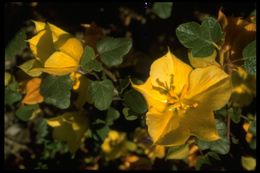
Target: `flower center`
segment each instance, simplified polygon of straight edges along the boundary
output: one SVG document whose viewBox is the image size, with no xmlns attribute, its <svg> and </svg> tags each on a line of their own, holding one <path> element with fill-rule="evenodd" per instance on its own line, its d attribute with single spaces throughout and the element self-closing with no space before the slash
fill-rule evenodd
<svg viewBox="0 0 260 173">
<path fill-rule="evenodd" d="M 193 101 L 184 99 L 184 97 L 188 89 L 188 85 L 186 83 L 183 87 L 180 93 L 181 94 L 176 94 L 175 87 L 173 84 L 173 75 L 171 75 L 170 86 L 168 86 L 166 81 L 164 82 L 163 82 L 158 79 L 156 81 L 159 86 L 160 87 L 155 87 L 153 86 L 154 89 L 159 91 L 162 94 L 167 95 L 167 98 L 166 103 L 168 104 L 168 108 L 170 111 L 175 110 L 173 111 L 181 110 L 185 110 L 185 111 L 192 108 L 196 108 L 198 105 L 198 103 Z"/>
</svg>

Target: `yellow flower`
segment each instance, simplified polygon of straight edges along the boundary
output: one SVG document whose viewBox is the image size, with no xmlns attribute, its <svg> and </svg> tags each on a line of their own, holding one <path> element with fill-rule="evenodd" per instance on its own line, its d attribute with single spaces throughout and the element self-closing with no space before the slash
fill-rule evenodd
<svg viewBox="0 0 260 173">
<path fill-rule="evenodd" d="M 169 51 L 167 54 L 157 60 L 151 65 L 150 76 L 144 84 L 140 85 L 131 84 L 133 87 L 144 95 L 148 105 L 148 111 L 146 115 L 146 122 L 148 127 L 148 131 L 155 144 L 169 146 L 175 146 L 184 144 L 187 140 L 192 135 L 204 140 L 210 141 L 219 139 L 219 136 L 216 130 L 216 125 L 214 117 L 213 110 L 217 110 L 224 106 L 228 101 L 231 94 L 231 81 L 229 76 L 221 69 L 214 65 L 203 68 L 192 69 L 189 65 L 185 64 Z"/>
<path fill-rule="evenodd" d="M 54 25 L 47 23 L 34 21 L 36 28 L 36 32 L 37 32 L 35 36 L 28 40 L 29 46 L 32 52 L 36 59 L 31 68 L 30 72 L 38 73 L 45 72 L 54 75 L 65 75 L 75 71 L 78 69 L 80 61 L 83 51 L 83 47 L 81 42 L 77 39 L 73 37 L 68 33 L 59 28 Z"/>
<path fill-rule="evenodd" d="M 76 72 L 72 72 L 70 75 L 70 77 L 73 82 L 73 90 L 75 90 L 79 89 L 80 85 L 80 79 L 82 75 L 80 73 Z"/>
</svg>

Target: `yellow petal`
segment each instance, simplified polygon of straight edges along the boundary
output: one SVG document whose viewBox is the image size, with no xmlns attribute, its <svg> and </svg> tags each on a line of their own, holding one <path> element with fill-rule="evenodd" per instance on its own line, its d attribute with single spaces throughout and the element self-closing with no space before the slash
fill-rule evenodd
<svg viewBox="0 0 260 173">
<path fill-rule="evenodd" d="M 52 32 L 53 40 L 53 42 L 56 42 L 59 38 L 61 36 L 65 34 L 69 34 L 67 32 L 56 26 L 50 23 L 48 23 Z"/>
<path fill-rule="evenodd" d="M 54 45 L 52 39 L 52 34 L 49 28 L 50 27 L 46 27 L 46 29 L 41 31 L 35 35 L 35 36 L 28 40 L 30 48 L 35 57 L 42 62 L 46 62 L 45 61 L 55 50 Z"/>
<path fill-rule="evenodd" d="M 219 67 L 220 67 L 220 63 L 219 65 L 215 60 L 215 59 L 217 55 L 217 53 L 215 49 L 213 53 L 211 53 L 213 54 L 207 57 L 193 57 L 191 51 L 188 52 L 188 57 L 191 64 L 194 68 L 206 67 L 211 65 L 215 65 Z"/>
<path fill-rule="evenodd" d="M 73 67 L 78 66 L 78 62 L 76 62 L 73 58 L 66 54 L 62 52 L 58 51 L 57 51 L 53 53 L 46 61 L 44 65 L 44 67 L 49 68 L 58 68 Z"/>
<path fill-rule="evenodd" d="M 73 58 L 74 58 L 75 61 L 80 62 L 80 59 L 83 53 L 83 48 L 82 44 L 78 39 L 74 38 L 66 38 L 66 36 L 64 36 L 63 39 L 59 39 L 55 44 L 56 48 L 62 52 L 66 53 L 68 55 Z"/>
<path fill-rule="evenodd" d="M 199 106 L 205 104 L 211 110 L 217 110 L 223 107 L 228 101 L 230 97 L 232 89 L 231 80 L 229 76 L 222 70 L 219 68 L 215 66 L 209 66 L 205 68 L 198 68 L 192 71 L 190 75 L 190 84 L 188 92 L 186 94 L 185 99 L 190 100 L 197 102 Z"/>
<path fill-rule="evenodd" d="M 35 24 L 35 28 L 36 32 L 39 32 L 45 29 L 46 24 L 47 23 L 33 20 L 31 21 Z"/>
<path fill-rule="evenodd" d="M 192 135 L 193 135 L 203 140 L 209 141 L 213 141 L 218 139 L 220 138 L 217 131 L 216 126 L 216 122 L 214 116 L 213 111 L 210 110 L 207 105 L 204 105 L 204 106 L 192 109 L 189 109 L 185 115 L 185 116 L 181 122 L 180 122 L 182 126 L 187 126 L 185 127 L 190 129 L 191 136 Z"/>
<path fill-rule="evenodd" d="M 146 101 L 148 106 L 148 109 L 154 108 L 158 110 L 159 111 L 164 111 L 165 107 L 166 109 L 167 96 L 163 94 L 162 94 L 157 90 L 154 89 L 151 83 L 151 78 L 148 78 L 145 83 L 140 85 L 136 85 L 131 82 L 132 85 L 134 89 L 135 89 L 141 93 L 142 93 L 145 98 Z"/>
<path fill-rule="evenodd" d="M 161 138 L 162 138 L 168 133 L 178 128 L 179 124 L 179 117 L 177 113 L 169 110 L 162 112 L 164 113 L 159 112 L 155 109 L 150 109 L 148 113 L 146 115 L 146 123 L 148 127 L 148 130 L 149 134 L 152 138 L 154 143 L 158 143 L 159 144 L 157 141 Z"/>
<path fill-rule="evenodd" d="M 190 73 L 192 69 L 191 67 L 180 60 L 173 54 L 169 51 L 168 50 L 167 54 L 162 57 L 158 59 L 151 65 L 150 74 L 152 85 L 158 87 L 162 87 L 158 84 L 158 80 L 163 83 L 166 83 L 169 88 L 171 85 L 171 81 L 173 78 L 173 84 L 175 88 L 175 92 L 178 96 L 182 90 L 185 84 L 187 84 L 189 73 Z"/>
<path fill-rule="evenodd" d="M 52 33 L 53 42 L 56 42 L 61 35 L 68 34 L 67 32 L 50 23 L 47 24 L 50 26 L 50 29 Z M 46 23 L 44 22 L 34 21 L 33 19 L 33 21 L 35 25 L 36 32 L 39 32 L 45 29 L 46 25 Z"/>
</svg>

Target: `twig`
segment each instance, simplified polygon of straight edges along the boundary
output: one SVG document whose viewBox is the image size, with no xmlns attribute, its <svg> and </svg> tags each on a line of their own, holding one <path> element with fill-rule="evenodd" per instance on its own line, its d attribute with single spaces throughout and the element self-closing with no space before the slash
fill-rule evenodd
<svg viewBox="0 0 260 173">
<path fill-rule="evenodd" d="M 107 69 L 103 66 L 103 70 L 106 75 L 114 82 L 117 82 L 117 80 L 114 74 Z"/>
</svg>

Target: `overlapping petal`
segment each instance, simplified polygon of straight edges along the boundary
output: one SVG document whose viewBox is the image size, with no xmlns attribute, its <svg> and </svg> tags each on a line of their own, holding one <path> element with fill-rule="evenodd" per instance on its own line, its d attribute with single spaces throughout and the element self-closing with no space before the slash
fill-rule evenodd
<svg viewBox="0 0 260 173">
<path fill-rule="evenodd" d="M 162 57 L 158 59 L 151 65 L 150 76 L 152 85 L 158 87 L 162 87 L 158 84 L 158 80 L 163 83 L 166 83 L 169 88 L 171 85 L 171 80 L 173 85 L 174 84 L 176 94 L 179 95 L 182 90 L 184 86 L 188 81 L 188 76 L 192 69 L 191 67 L 180 60 L 173 54 L 169 51 L 168 50 L 167 54 Z"/>
</svg>

